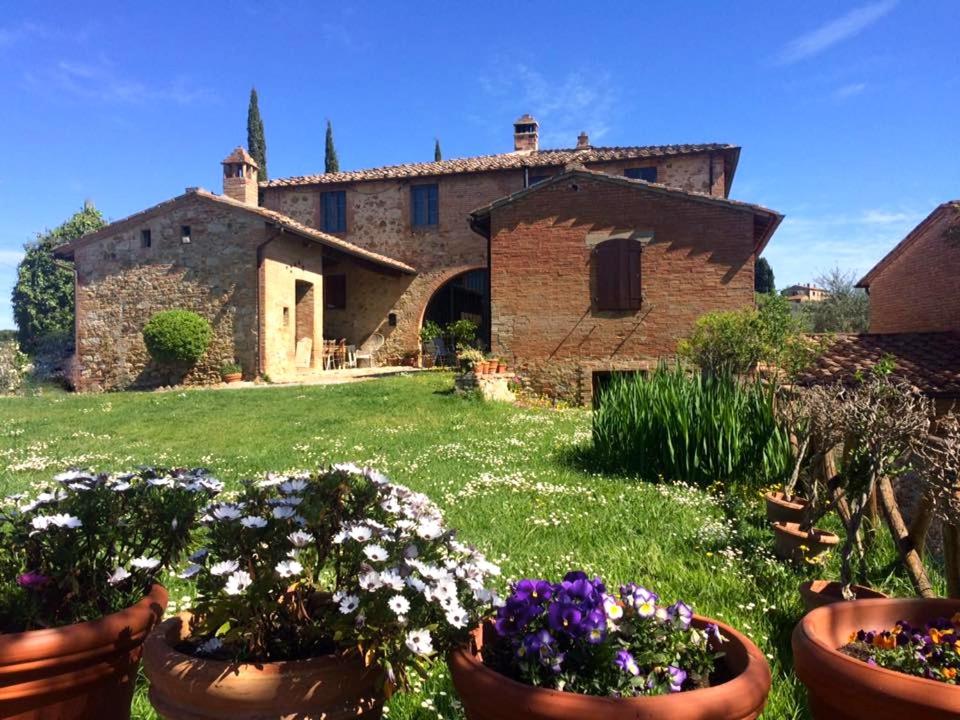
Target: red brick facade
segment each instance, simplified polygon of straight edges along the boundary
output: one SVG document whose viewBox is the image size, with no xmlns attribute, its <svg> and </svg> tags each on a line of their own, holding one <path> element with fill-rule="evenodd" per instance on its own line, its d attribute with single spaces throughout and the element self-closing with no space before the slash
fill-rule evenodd
<svg viewBox="0 0 960 720">
<path fill-rule="evenodd" d="M 552 183 L 490 210 L 492 325 L 492 349 L 527 377 L 537 390 L 576 402 L 590 402 L 594 372 L 646 369 L 675 353 L 678 340 L 689 333 L 695 320 L 706 312 L 752 306 L 754 299 L 754 261 L 757 244 L 753 214 L 749 209 L 658 191 L 636 183 L 612 182 L 575 174 L 568 179 Z M 635 311 L 597 311 L 597 282 L 592 249 L 606 238 L 630 236 L 643 245 L 641 260 L 641 307 Z"/>
<path fill-rule="evenodd" d="M 870 295 L 870 333 L 887 333 L 951 331 L 960 332 L 960 227 L 960 202 L 949 202 L 940 206 L 918 226 L 860 282 L 860 286 L 867 287 Z"/>
</svg>

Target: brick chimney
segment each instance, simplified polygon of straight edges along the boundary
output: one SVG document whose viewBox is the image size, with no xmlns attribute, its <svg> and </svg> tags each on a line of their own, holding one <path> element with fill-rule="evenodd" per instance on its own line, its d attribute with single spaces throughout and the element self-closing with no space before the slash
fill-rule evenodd
<svg viewBox="0 0 960 720">
<path fill-rule="evenodd" d="M 536 120 L 530 114 L 523 114 L 514 124 L 514 149 L 518 152 L 529 152 L 538 150 L 538 130 L 539 126 Z"/>
<path fill-rule="evenodd" d="M 590 148 L 589 138 L 586 131 L 581 131 L 577 139 L 577 144 L 576 148 L 579 150 L 588 149 Z"/>
<path fill-rule="evenodd" d="M 257 206 L 259 190 L 258 185 L 258 165 L 244 148 L 239 146 L 228 156 L 222 161 L 223 169 L 223 194 L 230 198 L 249 205 Z"/>
</svg>

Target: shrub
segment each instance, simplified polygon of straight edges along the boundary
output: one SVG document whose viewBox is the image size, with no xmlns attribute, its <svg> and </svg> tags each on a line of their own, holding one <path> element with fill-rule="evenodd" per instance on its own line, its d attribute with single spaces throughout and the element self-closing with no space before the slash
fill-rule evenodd
<svg viewBox="0 0 960 720">
<path fill-rule="evenodd" d="M 143 330 L 143 337 L 148 350 L 153 359 L 161 364 L 196 363 L 203 355 L 209 345 L 213 333 L 209 322 L 198 314 L 187 310 L 170 310 L 157 313 L 150 318 Z"/>
<path fill-rule="evenodd" d="M 242 373 L 242 365 L 236 361 L 228 361 L 221 364 L 220 372 L 222 376 L 239 373 Z"/>
<path fill-rule="evenodd" d="M 766 483 L 783 479 L 789 471 L 792 458 L 788 434 L 774 416 L 772 388 L 759 382 L 742 382 L 728 375 L 688 374 L 680 366 L 661 365 L 649 378 L 640 375 L 615 377 L 601 394 L 593 416 L 593 448 L 601 462 L 613 469 L 635 473 L 648 481 L 660 478 L 707 484 L 719 481 L 733 483 Z"/>
<path fill-rule="evenodd" d="M 29 370 L 29 364 L 27 356 L 22 353 L 16 340 L 0 341 L 0 394 L 14 393 L 20 389 Z"/>
<path fill-rule="evenodd" d="M 422 344 L 426 344 L 432 342 L 437 338 L 443 336 L 443 329 L 435 321 L 429 320 L 424 322 L 420 331 L 420 339 Z"/>
</svg>

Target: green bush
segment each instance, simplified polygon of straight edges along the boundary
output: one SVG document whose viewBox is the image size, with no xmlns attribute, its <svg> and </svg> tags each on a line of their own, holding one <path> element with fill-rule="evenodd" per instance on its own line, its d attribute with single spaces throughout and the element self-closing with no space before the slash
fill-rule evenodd
<svg viewBox="0 0 960 720">
<path fill-rule="evenodd" d="M 727 374 L 686 373 L 680 366 L 661 366 L 651 375 L 613 376 L 610 385 L 601 392 L 593 417 L 593 444 L 596 457 L 609 468 L 636 474 L 645 479 L 681 480 L 706 485 L 719 481 L 733 485 L 762 485 L 784 479 L 791 466 L 791 451 L 787 431 L 778 424 L 774 412 L 772 387 L 756 382 L 743 383 Z"/>
<path fill-rule="evenodd" d="M 144 327 L 143 335 L 146 346 L 150 354 L 155 361 L 162 364 L 174 364 L 181 363 L 194 364 L 201 358 L 209 346 L 213 333 L 210 323 L 206 319 L 194 312 L 185 310 L 169 310 L 154 314 Z"/>
</svg>

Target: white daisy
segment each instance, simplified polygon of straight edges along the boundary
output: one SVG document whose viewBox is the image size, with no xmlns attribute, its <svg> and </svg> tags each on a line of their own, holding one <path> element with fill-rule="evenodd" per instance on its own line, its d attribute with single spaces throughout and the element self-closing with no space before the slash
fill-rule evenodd
<svg viewBox="0 0 960 720">
<path fill-rule="evenodd" d="M 276 519 L 286 519 L 290 518 L 295 514 L 295 510 L 291 507 L 287 506 L 278 506 L 273 508 L 272 512 L 272 516 Z"/>
<path fill-rule="evenodd" d="M 384 587 L 397 591 L 403 590 L 404 585 L 404 581 L 397 569 L 390 569 L 380 573 L 380 581 Z"/>
<path fill-rule="evenodd" d="M 354 463 L 339 463 L 332 466 L 333 470 L 344 472 L 349 474 L 360 475 L 364 474 L 363 469 Z"/>
<path fill-rule="evenodd" d="M 467 613 L 461 606 L 458 605 L 446 611 L 446 621 L 452 626 L 459 629 L 465 627 L 467 624 L 469 617 Z"/>
<path fill-rule="evenodd" d="M 372 537 L 372 532 L 369 527 L 362 525 L 356 525 L 349 529 L 349 536 L 354 540 L 360 542 L 365 542 Z"/>
<path fill-rule="evenodd" d="M 307 485 L 306 481 L 302 479 L 294 479 L 289 481 L 285 482 L 280 485 L 280 492 L 288 495 L 291 494 L 301 492 L 306 489 Z"/>
<path fill-rule="evenodd" d="M 228 560 L 217 563 L 210 567 L 210 572 L 212 575 L 219 576 L 230 574 L 238 570 L 240 564 L 235 560 Z"/>
<path fill-rule="evenodd" d="M 187 559 L 195 563 L 202 561 L 209 554 L 209 550 L 205 548 L 201 548 L 192 553 Z"/>
<path fill-rule="evenodd" d="M 391 597 L 388 603 L 388 607 L 399 617 L 404 617 L 410 608 L 410 602 L 403 596 L 398 594 Z"/>
<path fill-rule="evenodd" d="M 197 653 L 202 654 L 211 654 L 219 650 L 224 646 L 220 638 L 212 637 L 199 644 L 196 648 Z"/>
<path fill-rule="evenodd" d="M 308 546 L 311 542 L 313 538 L 310 534 L 301 530 L 298 530 L 291 533 L 287 536 L 289 541 L 297 548 L 302 548 Z"/>
<path fill-rule="evenodd" d="M 267 526 L 267 520 L 263 518 L 255 516 L 246 516 L 240 519 L 240 524 L 246 528 L 261 528 Z"/>
<path fill-rule="evenodd" d="M 265 479 L 258 481 L 256 485 L 260 488 L 267 488 L 277 486 L 283 484 L 286 480 L 285 476 L 268 473 Z"/>
<path fill-rule="evenodd" d="M 389 555 L 386 549 L 379 545 L 374 544 L 364 547 L 364 553 L 370 561 L 381 562 L 387 559 Z"/>
<path fill-rule="evenodd" d="M 303 571 L 303 566 L 297 560 L 291 560 L 287 561 L 280 561 L 275 567 L 276 572 L 283 578 L 287 578 L 300 575 Z"/>
<path fill-rule="evenodd" d="M 148 478 L 147 483 L 152 486 L 159 487 L 170 487 L 173 483 L 173 479 L 169 477 L 159 477 L 157 478 Z"/>
<path fill-rule="evenodd" d="M 417 655 L 426 656 L 433 654 L 434 650 L 430 632 L 426 629 L 421 629 L 408 632 L 406 636 L 405 643 L 408 648 Z"/>
<path fill-rule="evenodd" d="M 241 513 L 240 509 L 232 505 L 220 505 L 213 509 L 212 514 L 217 520 L 235 520 L 241 517 Z"/>
<path fill-rule="evenodd" d="M 432 520 L 424 520 L 417 525 L 416 532 L 419 537 L 429 540 L 435 539 L 443 533 L 443 529 L 439 522 Z"/>
<path fill-rule="evenodd" d="M 178 577 L 182 579 L 190 579 L 197 575 L 202 569 L 202 566 L 198 564 L 189 564 L 184 570 L 179 573 Z"/>
<path fill-rule="evenodd" d="M 355 595 L 344 595 L 339 602 L 339 609 L 342 614 L 348 614 L 356 610 L 359 605 L 359 598 Z"/>
<path fill-rule="evenodd" d="M 252 581 L 250 574 L 245 571 L 238 570 L 230 575 L 223 590 L 229 595 L 233 596 L 241 594 L 251 585 Z"/>
<path fill-rule="evenodd" d="M 358 581 L 361 589 L 372 592 L 378 589 L 382 586 L 380 579 L 379 573 L 373 570 L 370 570 L 361 574 Z"/>
<path fill-rule="evenodd" d="M 114 586 L 122 582 L 131 576 L 131 573 L 122 567 L 117 567 L 111 575 L 109 576 L 107 581 L 109 585 Z"/>
<path fill-rule="evenodd" d="M 142 557 L 131 560 L 131 565 L 140 569 L 150 570 L 154 569 L 160 565 L 160 560 L 155 558 Z"/>
</svg>

